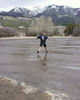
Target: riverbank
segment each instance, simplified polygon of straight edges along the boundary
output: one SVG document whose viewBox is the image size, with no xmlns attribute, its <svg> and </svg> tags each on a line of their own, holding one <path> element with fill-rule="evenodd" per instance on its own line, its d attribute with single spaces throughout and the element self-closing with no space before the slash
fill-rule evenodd
<svg viewBox="0 0 80 100">
<path fill-rule="evenodd" d="M 19 36 L 21 37 L 10 37 L 0 38 L 0 40 L 11 39 L 35 39 L 37 37 L 31 37 L 33 36 L 27 37 Z M 68 36 L 53 36 L 48 38 L 80 38 L 80 37 L 76 37 Z"/>
<path fill-rule="evenodd" d="M 36 88 L 30 86 L 26 86 L 26 84 L 24 83 L 17 84 L 19 83 L 15 80 L 5 77 L 0 77 L 0 100 L 36 100 L 34 99 L 39 100 L 56 100 L 56 98 L 59 100 L 69 100 L 71 99 L 67 98 L 68 97 L 64 94 L 59 93 L 55 92 L 53 93 L 49 91 L 45 91 L 43 92 L 40 90 L 39 90 Z"/>
</svg>

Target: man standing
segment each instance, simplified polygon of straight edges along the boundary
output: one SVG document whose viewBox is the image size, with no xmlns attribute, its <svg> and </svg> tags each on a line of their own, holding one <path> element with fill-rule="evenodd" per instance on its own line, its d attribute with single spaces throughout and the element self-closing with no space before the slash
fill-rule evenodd
<svg viewBox="0 0 80 100">
<path fill-rule="evenodd" d="M 46 41 L 48 38 L 45 33 L 42 34 L 37 37 L 37 39 L 40 39 L 40 46 L 37 52 L 38 54 L 40 51 L 40 49 L 43 45 L 45 47 L 46 53 L 48 52 L 47 49 L 46 45 Z"/>
</svg>

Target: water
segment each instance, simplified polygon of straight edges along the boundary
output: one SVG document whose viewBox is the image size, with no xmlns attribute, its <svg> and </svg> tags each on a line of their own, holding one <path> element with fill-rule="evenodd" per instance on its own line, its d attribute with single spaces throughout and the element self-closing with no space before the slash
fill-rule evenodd
<svg viewBox="0 0 80 100">
<path fill-rule="evenodd" d="M 39 45 L 39 41 L 35 39 L 19 39 L 9 40 L 0 40 L 0 75 L 6 76 L 18 80 L 16 81 L 24 82 L 28 85 L 30 85 L 41 89 L 42 90 L 53 90 L 55 91 L 64 93 L 68 95 L 71 99 L 72 100 L 80 100 L 80 62 L 80 38 L 56 38 L 54 39 L 50 38 L 47 43 L 48 49 L 48 54 L 45 53 L 43 49 L 38 57 L 37 53 L 37 49 Z"/>
</svg>

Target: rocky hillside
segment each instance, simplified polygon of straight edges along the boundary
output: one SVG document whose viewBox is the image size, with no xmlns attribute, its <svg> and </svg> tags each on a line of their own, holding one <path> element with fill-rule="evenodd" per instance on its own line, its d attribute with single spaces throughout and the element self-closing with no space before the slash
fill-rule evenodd
<svg viewBox="0 0 80 100">
<path fill-rule="evenodd" d="M 51 5 L 48 6 L 43 8 L 30 10 L 25 8 L 20 8 L 16 7 L 16 8 L 9 10 L 11 11 L 5 12 L 6 11 L 0 12 L 1 17 L 2 16 L 6 16 L 19 17 L 27 17 L 32 18 L 35 17 L 33 18 L 37 17 L 37 18 L 42 16 L 47 17 L 45 18 L 51 17 L 53 21 L 53 23 L 63 25 L 65 25 L 73 23 L 80 23 L 80 8 L 73 8 L 65 6 Z"/>
</svg>

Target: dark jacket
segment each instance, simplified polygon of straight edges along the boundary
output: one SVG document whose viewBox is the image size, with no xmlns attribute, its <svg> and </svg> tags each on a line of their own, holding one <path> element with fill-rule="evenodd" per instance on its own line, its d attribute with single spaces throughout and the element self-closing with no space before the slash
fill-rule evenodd
<svg viewBox="0 0 80 100">
<path fill-rule="evenodd" d="M 36 38 L 40 39 L 40 43 L 43 44 L 47 42 L 45 41 L 49 38 L 47 36 L 41 35 Z M 41 37 L 44 36 L 44 39 Z"/>
</svg>

